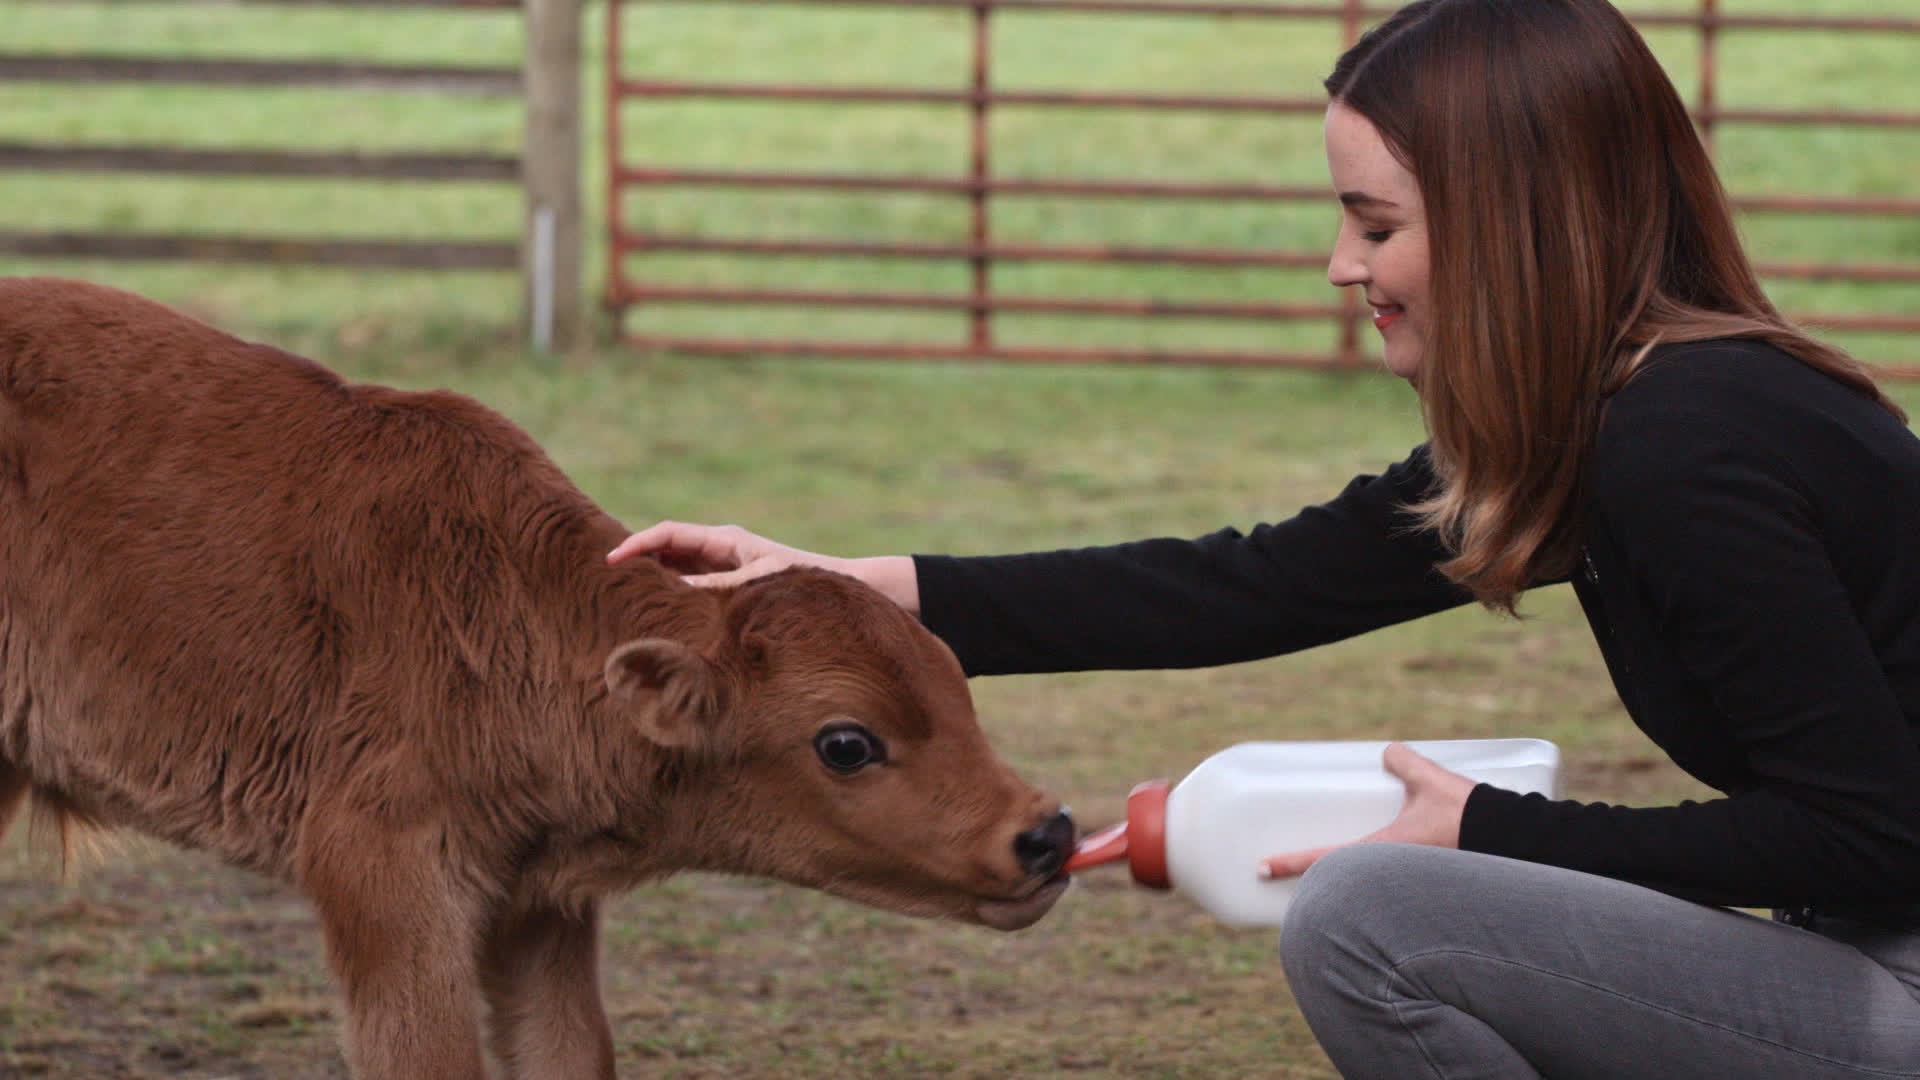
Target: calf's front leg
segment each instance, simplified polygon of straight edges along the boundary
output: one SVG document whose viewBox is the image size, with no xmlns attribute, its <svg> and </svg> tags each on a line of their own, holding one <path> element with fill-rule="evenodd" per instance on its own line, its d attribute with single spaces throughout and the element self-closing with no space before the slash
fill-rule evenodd
<svg viewBox="0 0 1920 1080">
<path fill-rule="evenodd" d="M 610 1028 L 602 1004 L 597 966 L 599 913 L 596 905 L 574 915 L 552 908 L 543 908 L 500 919 L 487 933 L 481 968 L 482 987 L 489 1005 L 493 1049 L 511 1080 L 615 1080 L 614 1057 Z"/>
<path fill-rule="evenodd" d="M 478 1023 L 476 920 L 440 859 L 431 829 L 396 835 L 370 821 L 333 834 L 349 838 L 336 844 L 318 843 L 300 882 L 313 902 L 325 938 L 329 960 L 345 999 L 345 1052 L 354 1080 L 488 1080 Z"/>
</svg>

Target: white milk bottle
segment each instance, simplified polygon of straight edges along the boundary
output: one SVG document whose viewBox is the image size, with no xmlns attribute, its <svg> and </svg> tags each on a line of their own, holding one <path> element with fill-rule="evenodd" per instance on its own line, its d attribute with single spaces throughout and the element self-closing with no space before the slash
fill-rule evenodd
<svg viewBox="0 0 1920 1080">
<path fill-rule="evenodd" d="M 1125 858 L 1135 881 L 1148 887 L 1177 890 L 1223 921 L 1245 926 L 1279 926 L 1299 879 L 1263 880 L 1257 873 L 1264 858 L 1358 839 L 1388 825 L 1402 809 L 1404 782 L 1384 769 L 1385 741 L 1334 742 L 1252 742 L 1235 745 L 1204 760 L 1176 785 L 1154 780 L 1136 786 L 1128 798 L 1126 822 L 1082 839 L 1066 868 L 1073 872 Z M 1559 751 L 1551 741 L 1527 738 L 1409 741 L 1407 746 L 1453 772 L 1512 791 L 1558 798 Z"/>
</svg>

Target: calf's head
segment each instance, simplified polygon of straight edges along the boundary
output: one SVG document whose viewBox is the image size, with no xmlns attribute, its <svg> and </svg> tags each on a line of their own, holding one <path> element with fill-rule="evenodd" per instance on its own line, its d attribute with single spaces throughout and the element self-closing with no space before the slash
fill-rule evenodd
<svg viewBox="0 0 1920 1080">
<path fill-rule="evenodd" d="M 804 568 L 769 576 L 722 594 L 718 644 L 699 646 L 662 638 L 628 641 L 608 657 L 606 677 L 616 703 L 674 761 L 676 798 L 696 805 L 676 807 L 690 868 L 766 875 L 907 914 L 953 918 L 1007 930 L 1025 928 L 1045 914 L 1067 886 L 1062 867 L 1075 839 L 1065 808 L 1020 780 L 993 752 L 977 721 L 964 675 L 950 650 L 909 615 L 866 585 L 838 574 Z"/>
</svg>

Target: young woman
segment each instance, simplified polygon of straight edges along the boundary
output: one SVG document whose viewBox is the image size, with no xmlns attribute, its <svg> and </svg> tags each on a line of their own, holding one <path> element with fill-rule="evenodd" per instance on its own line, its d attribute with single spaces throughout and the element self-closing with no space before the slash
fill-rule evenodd
<svg viewBox="0 0 1920 1080">
<path fill-rule="evenodd" d="M 1606 0 L 1422 0 L 1399 11 L 1343 56 L 1327 82 L 1326 150 L 1343 217 L 1328 276 L 1367 294 L 1389 369 L 1416 386 L 1430 439 L 1405 460 L 1286 521 L 1241 532 L 1012 556 L 836 559 L 787 548 L 738 529 L 663 523 L 634 536 L 609 557 L 649 553 L 717 585 L 804 561 L 859 575 L 921 615 L 975 674 L 1227 664 L 1302 649 L 1473 601 L 1509 613 L 1526 588 L 1571 581 L 1630 716 L 1682 767 L 1725 797 L 1660 809 L 1560 802 L 1478 786 L 1396 745 L 1386 763 L 1409 788 L 1403 814 L 1371 841 L 1324 852 L 1274 853 L 1269 874 L 1306 873 L 1280 940 L 1298 1004 L 1335 1063 L 1349 1077 L 1920 1077 L 1920 444 L 1859 363 L 1785 321 L 1764 295 L 1735 234 L 1726 199 L 1680 99 L 1640 37 Z M 1775 908 L 1771 922 L 1734 908 Z"/>
</svg>

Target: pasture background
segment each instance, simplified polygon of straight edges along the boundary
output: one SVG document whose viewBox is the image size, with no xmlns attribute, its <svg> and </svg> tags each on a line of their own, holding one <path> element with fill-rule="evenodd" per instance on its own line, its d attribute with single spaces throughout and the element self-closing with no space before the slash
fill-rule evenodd
<svg viewBox="0 0 1920 1080">
<path fill-rule="evenodd" d="M 672 359 L 598 350 L 566 360 L 522 353 L 507 327 L 519 293 L 511 277 L 10 261 L 0 272 L 61 272 L 131 287 L 365 379 L 470 392 L 523 424 L 602 503 L 635 527 L 660 517 L 741 521 L 789 542 L 839 553 L 998 551 L 1204 531 L 1280 517 L 1399 457 L 1420 435 L 1411 392 L 1382 375 Z M 1223 928 L 1179 897 L 1148 894 L 1096 872 L 1038 927 L 1013 936 L 907 920 L 776 885 L 693 875 L 613 904 L 603 969 L 623 1074 L 678 1077 L 1330 1076 L 1286 992 L 1269 933 Z M 1623 718 L 1570 594 L 1559 588 L 1528 598 L 1521 622 L 1464 610 L 1303 655 L 1209 671 L 981 679 L 974 692 L 996 745 L 1032 779 L 1067 796 L 1084 827 L 1112 822 L 1134 780 L 1179 775 L 1211 751 L 1245 738 L 1543 735 L 1563 745 L 1572 797 L 1651 803 L 1698 795 Z M 287 890 L 196 856 L 131 841 L 62 886 L 15 829 L 0 856 L 0 1077 L 341 1077 L 335 1009 L 308 914 Z M 510 149 L 518 144 L 517 105 L 329 93 L 0 85 L 0 137 L 256 146 Z M 293 234 L 512 235 L 520 210 L 511 189 L 0 174 L 0 222 L 17 227 L 236 228 Z M 519 55 L 514 16 L 64 2 L 0 2 L 4 48 L 490 62 Z M 1111 84 L 1310 94 L 1338 47 L 1331 24 L 1248 25 L 1006 16 L 995 48 L 1008 85 Z M 737 63 L 769 79 L 833 69 L 848 81 L 915 77 L 950 86 L 962 80 L 958 15 L 665 5 L 630 32 L 636 68 L 682 74 Z M 958 111 L 723 105 L 633 111 L 622 122 L 666 161 L 958 171 L 965 159 Z M 1083 175 L 1323 180 L 1313 119 L 1093 118 L 1034 110 L 995 128 L 1001 160 Z M 1740 34 L 1725 42 L 1725 102 L 1859 108 L 1912 99 L 1914 39 Z M 1719 145 L 1734 190 L 1913 195 L 1920 134 L 1729 128 Z M 1330 207 L 1149 209 L 1025 202 L 996 209 L 996 225 L 1066 241 L 1309 245 L 1332 234 Z M 636 220 L 733 234 L 958 236 L 959 203 L 682 193 L 628 206 Z M 1889 261 L 1920 257 L 1920 221 L 1756 219 L 1747 231 L 1766 258 Z M 1113 288 L 1249 299 L 1318 299 L 1327 286 L 1313 273 L 1220 274 L 1172 282 L 1146 271 L 1051 267 L 997 280 L 1047 293 Z M 960 270 L 682 260 L 661 269 L 691 280 L 780 272 L 788 284 L 950 287 Z M 927 316 L 660 309 L 636 318 L 765 333 L 845 317 L 847 337 L 895 334 Z M 1217 345 L 1243 341 L 1249 328 L 1140 329 L 1037 322 L 1023 333 Z M 1778 288 L 1783 306 L 1912 311 L 1914 289 Z M 1650 34 L 1684 88 L 1693 81 L 1691 34 Z M 1843 337 L 1870 359 L 1916 361 L 1911 340 Z M 1728 9 L 1862 12 L 1857 2 L 1727 2 Z M 1261 330 L 1277 348 L 1313 348 L 1316 329 Z"/>
</svg>

